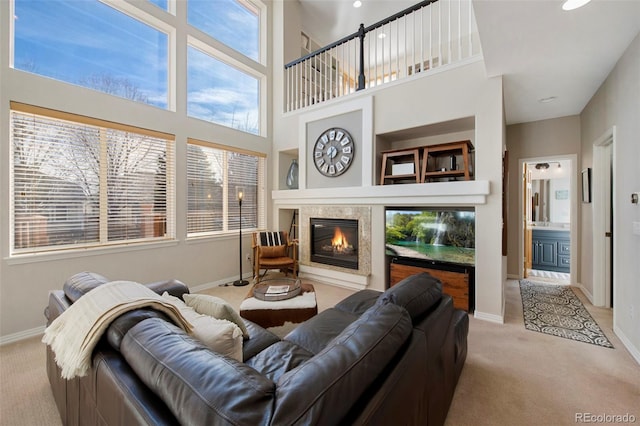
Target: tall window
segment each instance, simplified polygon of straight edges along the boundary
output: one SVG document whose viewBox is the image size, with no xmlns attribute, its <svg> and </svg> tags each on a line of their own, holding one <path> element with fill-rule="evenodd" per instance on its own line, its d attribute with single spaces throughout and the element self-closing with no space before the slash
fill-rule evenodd
<svg viewBox="0 0 640 426">
<path fill-rule="evenodd" d="M 12 152 L 12 187 L 13 253 L 21 253 L 83 247 L 91 247 L 167 238 L 174 232 L 167 229 L 167 212 L 172 211 L 173 195 L 170 184 L 173 174 L 173 136 L 167 135 L 25 105 L 12 103 L 11 122 Z"/>
<path fill-rule="evenodd" d="M 188 10 L 188 23 L 253 60 L 259 61 L 260 51 L 260 9 L 247 0 L 188 0 L 187 4 Z"/>
<path fill-rule="evenodd" d="M 188 52 L 188 74 L 187 111 L 189 116 L 209 121 L 218 124 L 255 134 L 259 133 L 260 116 L 259 109 L 259 83 L 258 79 L 209 55 L 189 45 Z"/>
<path fill-rule="evenodd" d="M 45 1 L 15 0 L 14 68 L 163 108 L 169 108 L 168 99 L 169 35 L 108 5 L 96 0 L 88 1 L 49 0 Z"/>
<path fill-rule="evenodd" d="M 245 193 L 242 205 L 242 229 L 251 229 L 264 227 L 264 181 L 265 177 L 264 166 L 264 157 L 255 154 L 238 152 L 202 142 L 190 140 L 187 151 L 188 201 L 187 226 L 188 236 L 206 235 L 228 231 L 237 230 L 239 226 L 239 204 L 236 198 L 236 187 L 243 186 Z"/>
</svg>

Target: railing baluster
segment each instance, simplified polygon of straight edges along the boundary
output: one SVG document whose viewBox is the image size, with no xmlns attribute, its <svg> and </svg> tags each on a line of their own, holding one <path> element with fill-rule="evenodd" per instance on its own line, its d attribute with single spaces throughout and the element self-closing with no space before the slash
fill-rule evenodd
<svg viewBox="0 0 640 426">
<path fill-rule="evenodd" d="M 473 56 L 473 52 L 472 31 L 472 5 L 471 0 L 468 0 L 467 5 L 468 3 L 468 27 L 469 37 L 468 35 L 469 41 L 469 56 Z"/>
<path fill-rule="evenodd" d="M 461 0 L 458 0 L 458 38 L 457 36 L 458 44 L 458 60 L 462 60 L 462 43 L 461 24 L 461 13 L 462 15 L 461 4 L 462 6 Z"/>
<path fill-rule="evenodd" d="M 439 0 L 438 5 L 438 56 L 439 54 L 438 64 L 441 65 L 443 64 L 442 49 L 442 4 Z"/>
<path fill-rule="evenodd" d="M 433 25 L 432 20 L 432 16 L 433 4 L 428 6 L 429 8 L 429 30 L 428 28 L 429 33 L 428 38 L 429 36 L 429 65 L 430 69 L 434 67 L 433 60 L 433 50 L 432 29 Z"/>
<path fill-rule="evenodd" d="M 448 59 L 447 63 L 450 64 L 452 59 L 452 47 L 451 26 L 451 4 L 452 0 L 446 0 L 448 4 L 448 55 Z"/>
</svg>

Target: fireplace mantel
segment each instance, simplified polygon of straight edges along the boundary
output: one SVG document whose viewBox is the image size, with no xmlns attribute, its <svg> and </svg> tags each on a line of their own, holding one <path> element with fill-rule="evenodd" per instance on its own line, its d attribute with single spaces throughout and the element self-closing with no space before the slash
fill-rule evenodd
<svg viewBox="0 0 640 426">
<path fill-rule="evenodd" d="M 407 184 L 376 186 L 286 190 L 272 190 L 272 198 L 275 205 L 307 205 L 329 203 L 333 205 L 351 205 L 356 204 L 379 205 L 405 205 L 410 204 L 447 205 L 478 205 L 486 203 L 486 198 L 490 193 L 490 181 L 476 180 L 474 181 L 438 182 L 418 184 Z"/>
</svg>

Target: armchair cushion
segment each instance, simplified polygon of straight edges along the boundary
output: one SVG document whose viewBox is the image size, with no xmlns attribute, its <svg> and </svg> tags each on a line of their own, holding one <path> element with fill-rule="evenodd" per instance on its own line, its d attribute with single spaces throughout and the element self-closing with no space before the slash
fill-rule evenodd
<svg viewBox="0 0 640 426">
<path fill-rule="evenodd" d="M 277 246 L 261 246 L 259 252 L 261 258 L 268 258 L 287 257 L 287 249 L 286 245 L 279 245 Z"/>
</svg>

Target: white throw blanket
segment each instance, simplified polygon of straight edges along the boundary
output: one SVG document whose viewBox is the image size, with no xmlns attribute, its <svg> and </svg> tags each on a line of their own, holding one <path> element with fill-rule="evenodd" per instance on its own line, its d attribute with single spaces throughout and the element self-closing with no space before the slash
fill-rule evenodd
<svg viewBox="0 0 640 426">
<path fill-rule="evenodd" d="M 55 355 L 55 361 L 62 371 L 62 377 L 68 379 L 86 375 L 88 370 L 91 366 L 91 357 L 93 349 L 108 326 L 120 315 L 128 311 L 143 307 L 151 307 L 166 314 L 180 327 L 190 334 L 192 326 L 182 315 L 176 306 L 153 291 L 141 284 L 128 281 L 114 281 L 97 287 L 81 297 L 50 324 L 46 329 L 42 341 L 51 347 Z"/>
</svg>

